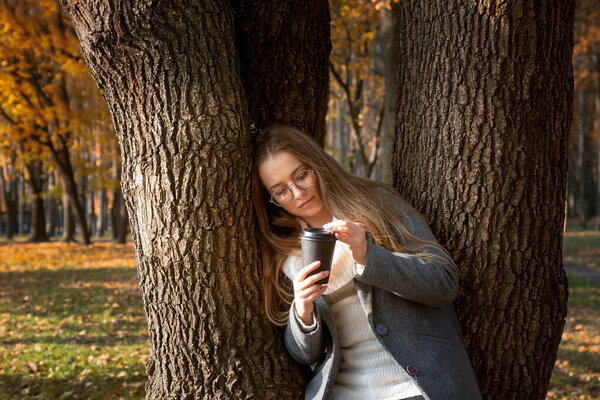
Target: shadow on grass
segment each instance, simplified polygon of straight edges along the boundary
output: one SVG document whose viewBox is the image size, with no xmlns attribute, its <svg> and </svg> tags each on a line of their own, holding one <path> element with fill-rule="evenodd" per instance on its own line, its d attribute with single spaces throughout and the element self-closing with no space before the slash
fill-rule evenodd
<svg viewBox="0 0 600 400">
<path fill-rule="evenodd" d="M 59 315 L 87 316 L 103 312 L 114 307 L 116 313 L 122 312 L 124 308 L 131 308 L 135 314 L 142 315 L 142 305 L 141 294 L 137 285 L 137 279 L 135 269 L 124 268 L 60 269 L 56 270 L 40 269 L 31 271 L 15 272 L 0 272 L 0 309 L 13 314 L 31 314 L 32 316 L 47 317 Z"/>
<path fill-rule="evenodd" d="M 57 378 L 51 378 L 35 375 L 8 374 L 0 375 L 0 399 L 62 399 L 66 400 L 85 399 L 113 399 L 117 398 L 138 399 L 143 399 L 145 392 L 144 386 L 146 379 L 144 375 L 132 372 L 123 377 L 116 377 L 97 375 L 91 375 L 83 377 Z"/>
<path fill-rule="evenodd" d="M 148 335 L 134 335 L 127 334 L 123 335 L 85 336 L 76 335 L 59 337 L 57 336 L 40 336 L 12 339 L 0 339 L 0 345 L 13 345 L 22 344 L 26 345 L 33 344 L 46 344 L 75 345 L 94 345 L 103 346 L 126 345 L 147 343 L 148 339 Z"/>
</svg>

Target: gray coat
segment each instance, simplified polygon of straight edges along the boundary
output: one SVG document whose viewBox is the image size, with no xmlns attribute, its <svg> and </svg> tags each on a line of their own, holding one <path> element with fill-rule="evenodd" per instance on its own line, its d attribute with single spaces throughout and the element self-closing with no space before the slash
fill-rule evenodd
<svg viewBox="0 0 600 400">
<path fill-rule="evenodd" d="M 374 244 L 371 236 L 367 233 L 368 250 L 364 268 L 361 272 L 354 263 L 354 282 L 360 302 L 372 330 L 383 346 L 408 373 L 424 394 L 426 399 L 437 400 L 468 400 L 481 398 L 472 367 L 464 346 L 458 321 L 452 303 L 458 291 L 458 272 L 454 266 L 421 259 L 413 255 L 401 253 L 394 253 Z M 313 371 L 313 376 L 306 386 L 305 399 L 326 399 L 340 367 L 341 357 L 340 343 L 333 314 L 326 300 L 321 295 L 315 302 L 316 329 L 308 333 L 303 330 L 291 309 L 285 332 L 285 345 L 292 357 L 301 364 L 310 366 Z M 403 217 L 401 223 L 416 237 L 437 243 L 426 223 L 417 213 L 411 212 Z M 396 209 L 404 214 L 413 208 L 401 202 Z M 441 254 L 437 249 L 426 248 L 421 252 Z M 411 245 L 397 232 L 407 245 Z"/>
</svg>

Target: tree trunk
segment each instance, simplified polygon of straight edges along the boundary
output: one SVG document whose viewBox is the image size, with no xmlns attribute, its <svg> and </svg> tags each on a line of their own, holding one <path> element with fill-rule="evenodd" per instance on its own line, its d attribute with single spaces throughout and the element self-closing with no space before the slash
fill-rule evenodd
<svg viewBox="0 0 600 400">
<path fill-rule="evenodd" d="M 587 99 L 585 88 L 581 88 L 578 90 L 579 110 L 579 130 L 578 134 L 579 184 L 579 191 L 578 214 L 579 222 L 580 226 L 587 227 L 586 208 L 586 186 L 587 180 L 586 157 L 586 139 L 588 126 L 587 125 L 587 111 L 586 107 Z"/>
<path fill-rule="evenodd" d="M 125 245 L 128 231 L 128 216 L 127 209 L 125 206 L 123 197 L 121 194 L 120 199 L 120 204 L 118 218 L 117 220 L 119 224 L 118 235 L 115 242 Z"/>
<path fill-rule="evenodd" d="M 98 213 L 96 222 L 95 233 L 95 237 L 103 237 L 106 230 L 107 208 L 107 192 L 105 188 L 97 190 L 98 204 Z"/>
<path fill-rule="evenodd" d="M 562 265 L 562 233 L 567 170 L 567 141 L 572 112 L 573 87 L 571 63 L 574 2 L 570 1 L 467 2 L 425 1 L 400 2 L 399 13 L 398 110 L 396 145 L 393 153 L 394 185 L 428 220 L 436 236 L 449 250 L 460 267 L 461 287 L 456 305 L 466 343 L 484 399 L 544 399 L 566 317 L 567 281 Z"/>
<path fill-rule="evenodd" d="M 81 201 L 78 188 L 75 181 L 74 172 L 71 161 L 70 153 L 66 143 L 59 134 L 59 145 L 57 149 L 52 145 L 48 146 L 53 160 L 56 164 L 63 183 L 63 191 L 67 196 L 69 200 L 72 212 L 73 212 L 78 226 L 83 244 L 90 244 L 90 237 L 85 216 L 84 208 Z M 66 216 L 64 221 L 67 221 Z M 74 238 L 69 239 L 74 241 Z M 63 241 L 65 239 L 63 234 Z"/>
<path fill-rule="evenodd" d="M 392 2 L 392 10 L 388 10 L 385 6 L 380 8 L 380 42 L 382 47 L 384 92 L 384 107 L 381 138 L 381 153 L 378 165 L 379 173 L 379 180 L 392 185 L 392 170 L 391 165 L 392 149 L 394 144 L 395 130 L 397 91 L 397 73 L 398 33 L 397 24 L 394 15 L 397 11 L 398 4 Z"/>
<path fill-rule="evenodd" d="M 25 207 L 26 209 L 25 194 L 26 190 L 25 185 L 24 169 L 21 164 L 18 175 L 17 180 L 18 184 L 17 207 L 18 211 L 17 224 L 17 233 L 22 234 L 26 233 L 25 220 Z"/>
<path fill-rule="evenodd" d="M 56 232 L 57 216 L 58 212 L 57 207 L 57 203 L 56 199 L 53 194 L 53 190 L 55 186 L 55 172 L 49 173 L 47 183 L 48 191 L 50 194 L 46 199 L 46 215 L 47 219 L 46 226 L 46 231 L 49 237 L 55 236 Z"/>
<path fill-rule="evenodd" d="M 147 399 L 238 398 L 302 398 L 302 375 L 283 349 L 281 336 L 265 317 L 256 248 L 250 192 L 251 147 L 249 126 L 251 119 L 259 127 L 275 121 L 299 126 L 309 133 L 317 132 L 323 103 L 320 72 L 296 53 L 311 49 L 306 60 L 317 59 L 312 48 L 324 50 L 310 37 L 302 38 L 309 30 L 328 42 L 327 29 L 311 24 L 327 11 L 319 1 L 317 18 L 293 2 L 245 1 L 238 15 L 238 51 L 234 37 L 234 11 L 228 2 L 206 0 L 189 4 L 185 1 L 176 7 L 165 1 L 135 7 L 118 0 L 111 9 L 99 1 L 62 1 L 73 18 L 83 55 L 108 104 L 121 147 L 123 177 L 121 181 L 135 247 L 142 296 L 153 348 L 147 366 Z M 244 63 L 246 92 L 243 87 L 238 59 Z M 246 100 L 258 103 L 248 113 Z M 270 88 L 255 85 L 252 76 Z M 310 83 L 298 86 L 294 81 L 303 79 Z M 296 57 L 307 64 L 297 68 Z"/>
<path fill-rule="evenodd" d="M 17 190 L 16 179 L 12 176 L 11 172 L 14 167 L 14 163 L 15 157 L 11 157 L 10 165 L 3 165 L 0 171 L 0 179 L 2 182 L 2 200 L 4 203 L 6 211 L 6 237 L 9 241 L 13 239 L 15 231 L 17 209 L 16 205 L 17 201 Z"/>
<path fill-rule="evenodd" d="M 31 217 L 30 234 L 28 238 L 28 242 L 43 242 L 49 240 L 46 230 L 46 225 L 44 209 L 44 200 L 42 196 L 44 182 L 42 174 L 42 163 L 39 161 L 35 162 L 30 162 L 25 164 L 29 174 L 29 184 L 32 192 L 31 211 L 32 209 Z"/>
<path fill-rule="evenodd" d="M 71 208 L 71 204 L 70 199 L 67 193 L 66 194 L 63 188 L 62 204 L 63 212 L 63 235 L 61 239 L 62 242 L 73 242 L 76 240 L 74 239 L 75 227 L 74 220 Z"/>
<path fill-rule="evenodd" d="M 119 154 L 119 150 L 115 144 L 112 150 L 112 177 L 114 181 L 119 182 L 119 186 L 113 188 L 112 192 L 111 219 L 111 228 L 112 239 L 116 241 L 119 237 L 119 227 L 120 225 L 118 220 L 120 213 L 119 207 L 124 206 L 122 198 L 122 192 L 120 184 L 121 182 L 121 166 Z"/>
<path fill-rule="evenodd" d="M 262 0 L 238 1 L 236 13 L 236 36 L 238 55 L 240 60 L 242 80 L 245 90 L 250 117 L 250 122 L 259 128 L 275 123 L 285 124 L 295 126 L 313 137 L 322 147 L 324 142 L 328 95 L 328 60 L 331 49 L 330 34 L 330 19 L 328 2 L 324 0 L 301 1 L 289 0 L 268 1 Z"/>
<path fill-rule="evenodd" d="M 597 173 L 596 178 L 596 215 L 595 230 L 600 230 L 600 84 L 597 88 L 595 95 L 595 110 L 593 123 L 596 141 L 596 169 Z M 600 55 L 598 55 L 598 66 L 600 70 Z M 596 72 L 600 75 L 600 71 Z M 600 76 L 598 78 L 600 81 Z"/>
<path fill-rule="evenodd" d="M 86 184 L 87 182 L 86 189 L 87 194 L 86 199 L 86 213 L 87 225 L 89 229 L 89 234 L 92 236 L 96 235 L 95 229 L 96 227 L 96 220 L 97 218 L 95 210 L 95 200 L 94 191 L 92 187 L 92 177 L 88 176 L 85 180 Z"/>
</svg>

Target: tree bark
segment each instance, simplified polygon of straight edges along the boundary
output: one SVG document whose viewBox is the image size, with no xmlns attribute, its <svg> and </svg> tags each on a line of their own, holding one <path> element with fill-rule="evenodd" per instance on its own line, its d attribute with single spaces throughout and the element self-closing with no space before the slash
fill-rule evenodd
<svg viewBox="0 0 600 400">
<path fill-rule="evenodd" d="M 460 268 L 461 287 L 455 303 L 468 349 L 484 399 L 544 399 L 566 317 L 567 281 L 562 265 L 562 233 L 567 170 L 567 142 L 572 113 L 573 85 L 571 64 L 574 1 L 463 2 L 431 1 L 400 2 L 399 13 L 398 109 L 396 143 L 393 154 L 394 185 L 428 220 L 436 236 L 450 251 Z"/>
<path fill-rule="evenodd" d="M 63 0 L 63 4 L 72 16 L 84 57 L 109 107 L 120 143 L 123 167 L 122 186 L 134 242 L 143 303 L 148 321 L 152 347 L 147 369 L 149 380 L 146 387 L 148 399 L 301 398 L 303 382 L 299 372 L 284 351 L 280 337 L 265 317 L 256 249 L 250 191 L 251 152 L 249 118 L 234 39 L 234 10 L 228 2 L 206 0 L 192 3 L 148 2 L 134 6 L 122 1 L 113 2 L 110 8 L 100 1 L 77 1 Z M 269 2 L 257 3 L 266 9 L 274 5 Z M 265 14 L 265 23 L 276 14 Z M 249 114 L 256 118 L 262 111 Z M 289 109 L 278 105 L 277 110 Z M 296 29 L 310 29 L 301 25 Z"/>
<path fill-rule="evenodd" d="M 250 122 L 259 128 L 278 123 L 295 126 L 311 136 L 323 147 L 325 132 L 325 117 L 327 112 L 328 92 L 328 60 L 331 49 L 330 32 L 330 19 L 328 2 L 324 0 L 298 1 L 292 0 L 267 1 L 263 0 L 254 0 L 244 1 L 238 0 L 236 7 L 236 39 L 241 68 L 241 73 L 250 115 Z"/>
</svg>

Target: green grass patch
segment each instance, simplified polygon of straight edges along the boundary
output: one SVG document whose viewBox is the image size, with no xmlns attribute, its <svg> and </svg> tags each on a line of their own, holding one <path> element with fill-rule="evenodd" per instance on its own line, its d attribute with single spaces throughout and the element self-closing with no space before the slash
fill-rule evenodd
<svg viewBox="0 0 600 400">
<path fill-rule="evenodd" d="M 121 245 L 98 240 L 90 246 L 58 243 L 32 244 L 0 243 L 0 374 L 0 399 L 144 399 L 145 367 L 150 347 L 137 279 L 133 244 Z M 547 398 L 592 400 L 600 398 L 600 289 L 584 280 L 569 276 L 570 287 L 569 308 L 566 324 Z"/>
<path fill-rule="evenodd" d="M 600 287 L 594 285 L 583 279 L 568 275 L 570 287 L 569 291 L 568 314 L 549 388 L 547 399 L 558 399 L 565 400 L 570 399 L 591 400 L 600 399 Z"/>
<path fill-rule="evenodd" d="M 132 246 L 99 242 L 89 246 L 57 243 L 35 244 L 5 244 L 0 246 L 3 257 L 0 263 L 0 399 L 144 399 L 145 365 L 149 351 L 147 327 L 138 286 Z"/>
</svg>

